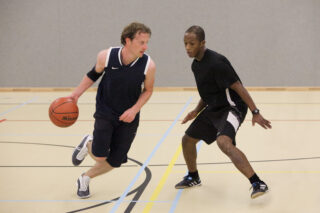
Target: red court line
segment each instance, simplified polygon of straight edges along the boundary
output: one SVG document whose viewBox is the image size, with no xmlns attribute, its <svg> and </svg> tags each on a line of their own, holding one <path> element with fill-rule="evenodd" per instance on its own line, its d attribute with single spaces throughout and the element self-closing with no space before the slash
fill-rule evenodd
<svg viewBox="0 0 320 213">
<path fill-rule="evenodd" d="M 8 119 L 2 119 L 1 121 L 0 119 L 0 123 L 6 121 Z"/>
</svg>

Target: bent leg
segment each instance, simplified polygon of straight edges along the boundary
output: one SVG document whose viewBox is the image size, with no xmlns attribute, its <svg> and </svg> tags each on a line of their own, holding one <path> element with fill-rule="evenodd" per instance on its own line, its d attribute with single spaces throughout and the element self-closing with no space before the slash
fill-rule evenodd
<svg viewBox="0 0 320 213">
<path fill-rule="evenodd" d="M 114 168 L 106 161 L 106 157 L 96 157 L 92 155 L 96 161 L 95 165 L 88 170 L 84 175 L 89 176 L 91 178 L 93 178 L 100 175 L 108 172 Z"/>
<path fill-rule="evenodd" d="M 182 146 L 184 158 L 189 172 L 196 172 L 197 170 L 196 160 L 197 158 L 196 144 L 197 144 L 199 140 L 191 137 L 185 134 L 182 139 Z"/>
<path fill-rule="evenodd" d="M 252 177 L 255 173 L 249 162 L 243 152 L 236 147 L 232 144 L 232 139 L 229 137 L 225 135 L 222 135 L 217 138 L 217 142 L 218 146 L 221 150 L 224 153 L 228 156 L 239 171 L 248 178 Z"/>
</svg>

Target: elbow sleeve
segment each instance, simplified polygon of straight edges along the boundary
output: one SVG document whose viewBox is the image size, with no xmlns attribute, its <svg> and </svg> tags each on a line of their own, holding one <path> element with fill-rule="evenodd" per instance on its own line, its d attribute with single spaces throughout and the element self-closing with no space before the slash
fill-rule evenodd
<svg viewBox="0 0 320 213">
<path fill-rule="evenodd" d="M 95 69 L 95 65 L 90 72 L 89 70 L 88 74 L 87 72 L 87 77 L 91 79 L 91 80 L 95 82 L 95 80 L 96 82 L 99 78 L 103 73 L 104 72 L 100 73 L 97 73 Z"/>
</svg>

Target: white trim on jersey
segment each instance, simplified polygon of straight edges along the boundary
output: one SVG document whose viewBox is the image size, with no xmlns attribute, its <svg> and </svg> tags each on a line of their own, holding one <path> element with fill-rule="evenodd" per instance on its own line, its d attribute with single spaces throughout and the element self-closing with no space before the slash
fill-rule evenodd
<svg viewBox="0 0 320 213">
<path fill-rule="evenodd" d="M 139 56 L 130 66 L 131 67 L 139 60 Z"/>
<path fill-rule="evenodd" d="M 227 99 L 230 105 L 232 106 L 236 106 L 236 105 L 232 100 L 230 94 L 229 88 L 226 88 L 226 93 Z"/>
<path fill-rule="evenodd" d="M 235 115 L 231 112 L 229 112 L 227 119 L 227 121 L 231 123 L 235 130 L 235 132 L 237 132 L 239 125 L 239 121 Z"/>
<path fill-rule="evenodd" d="M 122 64 L 121 57 L 121 52 L 123 47 L 120 47 L 118 54 L 118 57 L 120 65 L 123 66 Z"/>
<path fill-rule="evenodd" d="M 151 59 L 149 55 L 147 55 L 148 58 L 145 69 L 144 74 L 145 76 L 147 73 L 150 62 Z"/>
<path fill-rule="evenodd" d="M 110 53 L 112 49 L 112 47 L 110 47 L 108 51 L 106 56 L 105 67 L 107 67 L 108 66 Z"/>
</svg>

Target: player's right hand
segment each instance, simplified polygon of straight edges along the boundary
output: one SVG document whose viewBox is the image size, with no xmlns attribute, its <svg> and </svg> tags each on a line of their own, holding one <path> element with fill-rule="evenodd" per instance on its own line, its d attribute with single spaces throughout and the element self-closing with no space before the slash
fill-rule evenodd
<svg viewBox="0 0 320 213">
<path fill-rule="evenodd" d="M 76 104 L 78 101 L 78 99 L 79 97 L 73 94 L 70 95 L 66 97 L 73 99 L 75 102 Z"/>
<path fill-rule="evenodd" d="M 192 120 L 197 117 L 198 113 L 196 110 L 192 110 L 194 111 L 189 112 L 186 117 L 185 117 L 181 123 L 183 124 L 189 121 L 190 120 Z"/>
</svg>

